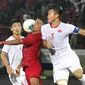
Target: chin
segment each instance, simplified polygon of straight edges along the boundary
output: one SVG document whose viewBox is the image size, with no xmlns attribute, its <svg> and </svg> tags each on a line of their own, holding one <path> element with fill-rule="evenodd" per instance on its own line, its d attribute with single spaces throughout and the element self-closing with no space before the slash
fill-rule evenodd
<svg viewBox="0 0 85 85">
<path fill-rule="evenodd" d="M 50 23 L 52 22 L 48 20 L 48 23 Z"/>
<path fill-rule="evenodd" d="M 14 34 L 19 35 L 21 33 L 16 33 Z"/>
</svg>

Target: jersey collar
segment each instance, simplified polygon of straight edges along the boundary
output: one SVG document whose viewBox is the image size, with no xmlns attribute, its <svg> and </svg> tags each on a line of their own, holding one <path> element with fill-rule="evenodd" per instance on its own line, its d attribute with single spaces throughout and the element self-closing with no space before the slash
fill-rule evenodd
<svg viewBox="0 0 85 85">
<path fill-rule="evenodd" d="M 62 22 L 59 22 L 59 24 L 57 26 L 53 27 L 51 23 L 50 24 L 51 28 L 57 28 L 60 24 Z"/>
</svg>

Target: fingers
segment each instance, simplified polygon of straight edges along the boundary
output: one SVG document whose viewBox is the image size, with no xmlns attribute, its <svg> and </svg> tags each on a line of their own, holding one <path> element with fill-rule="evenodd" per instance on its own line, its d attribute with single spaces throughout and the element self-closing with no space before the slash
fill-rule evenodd
<svg viewBox="0 0 85 85">
<path fill-rule="evenodd" d="M 20 69 L 16 69 L 16 73 L 18 77 L 20 74 Z"/>
<path fill-rule="evenodd" d="M 10 66 L 8 67 L 7 68 L 7 73 L 10 74 L 14 73 L 14 71 Z"/>
</svg>

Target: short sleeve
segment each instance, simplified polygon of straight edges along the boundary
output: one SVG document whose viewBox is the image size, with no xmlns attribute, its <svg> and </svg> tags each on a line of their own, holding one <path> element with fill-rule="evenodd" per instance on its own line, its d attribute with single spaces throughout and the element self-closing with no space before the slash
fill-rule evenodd
<svg viewBox="0 0 85 85">
<path fill-rule="evenodd" d="M 66 33 L 69 34 L 73 33 L 75 28 L 75 26 L 71 24 L 66 24 Z"/>
<path fill-rule="evenodd" d="M 42 39 L 45 40 L 46 40 L 46 33 L 44 29 L 44 26 L 42 26 L 41 29 Z"/>
<path fill-rule="evenodd" d="M 4 45 L 2 49 L 3 52 L 4 50 L 4 52 L 8 53 L 10 46 L 8 45 Z"/>
</svg>

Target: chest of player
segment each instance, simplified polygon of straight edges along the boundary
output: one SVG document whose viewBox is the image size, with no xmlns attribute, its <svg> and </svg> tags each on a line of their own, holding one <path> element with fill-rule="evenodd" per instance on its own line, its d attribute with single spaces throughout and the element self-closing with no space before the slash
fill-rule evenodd
<svg viewBox="0 0 85 85">
<path fill-rule="evenodd" d="M 10 47 L 9 45 L 9 50 L 12 51 L 16 51 L 17 52 L 22 51 L 22 49 L 23 45 L 11 45 Z"/>
<path fill-rule="evenodd" d="M 52 28 L 46 32 L 46 36 L 47 40 L 56 40 L 54 39 L 58 40 L 62 40 L 66 37 L 66 33 L 64 29 L 58 28 L 53 28 L 52 30 Z"/>
</svg>

